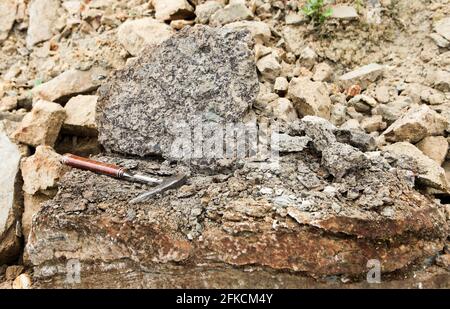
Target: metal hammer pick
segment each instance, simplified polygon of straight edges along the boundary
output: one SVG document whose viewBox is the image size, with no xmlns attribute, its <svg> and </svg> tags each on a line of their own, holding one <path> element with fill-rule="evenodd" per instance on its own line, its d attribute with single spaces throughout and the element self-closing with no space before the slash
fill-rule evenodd
<svg viewBox="0 0 450 309">
<path fill-rule="evenodd" d="M 145 201 L 157 194 L 170 189 L 178 188 L 185 184 L 187 179 L 185 175 L 180 174 L 175 176 L 164 178 L 158 178 L 136 173 L 133 173 L 126 169 L 115 165 L 97 161 L 71 154 L 64 154 L 61 160 L 63 164 L 76 168 L 90 171 L 105 175 L 119 179 L 123 179 L 129 181 L 147 184 L 155 187 L 151 190 L 144 193 L 136 197 L 129 201 L 130 204 L 133 204 Z"/>
</svg>

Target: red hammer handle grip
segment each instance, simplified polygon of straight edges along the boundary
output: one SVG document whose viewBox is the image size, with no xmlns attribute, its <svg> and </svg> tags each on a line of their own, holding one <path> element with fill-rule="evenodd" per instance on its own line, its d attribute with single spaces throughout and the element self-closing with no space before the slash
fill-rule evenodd
<svg viewBox="0 0 450 309">
<path fill-rule="evenodd" d="M 62 158 L 62 163 L 69 166 L 80 169 L 94 172 L 113 177 L 120 178 L 124 175 L 125 169 L 121 167 L 111 164 L 101 162 L 82 157 L 77 156 L 72 154 L 64 154 Z"/>
</svg>

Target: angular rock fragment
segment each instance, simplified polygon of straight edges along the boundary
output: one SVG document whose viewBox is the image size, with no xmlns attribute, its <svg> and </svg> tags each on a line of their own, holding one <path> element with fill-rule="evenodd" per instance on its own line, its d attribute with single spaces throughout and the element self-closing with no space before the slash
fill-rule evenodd
<svg viewBox="0 0 450 309">
<path fill-rule="evenodd" d="M 17 224 L 20 220 L 21 202 L 21 193 L 20 186 L 21 180 L 19 170 L 19 163 L 21 158 L 21 154 L 17 145 L 12 142 L 0 127 L 0 168 L 1 172 L 0 181 L 0 264 L 10 263 L 16 259 L 21 249 L 20 234 L 21 230 L 17 230 Z"/>
<path fill-rule="evenodd" d="M 51 39 L 55 33 L 55 25 L 59 17 L 58 12 L 60 8 L 60 0 L 34 0 L 30 2 L 29 11 L 29 23 L 27 35 L 26 39 L 27 47 L 30 48 L 36 44 Z"/>
<path fill-rule="evenodd" d="M 390 125 L 402 116 L 410 105 L 412 105 L 412 101 L 411 98 L 404 96 L 400 96 L 397 100 L 390 102 L 386 104 L 381 104 L 376 107 L 372 110 L 372 113 L 381 115 L 386 122 Z"/>
<path fill-rule="evenodd" d="M 355 8 L 351 6 L 345 5 L 334 5 L 336 6 L 332 6 L 332 11 L 331 18 L 340 19 L 354 19 L 358 18 L 358 14 Z"/>
<path fill-rule="evenodd" d="M 270 26 L 263 22 L 259 21 L 247 21 L 243 20 L 245 21 L 240 21 L 227 24 L 224 27 L 233 29 L 238 30 L 247 29 L 252 35 L 256 43 L 266 43 L 270 40 L 271 34 Z"/>
<path fill-rule="evenodd" d="M 155 9 L 155 15 L 156 19 L 163 21 L 191 18 L 195 16 L 193 12 L 194 12 L 194 8 L 191 6 L 187 0 L 153 0 L 153 5 Z"/>
<path fill-rule="evenodd" d="M 287 122 L 290 122 L 295 120 L 299 118 L 296 111 L 291 101 L 285 98 L 279 98 L 271 103 L 274 118 L 277 119 L 283 120 Z"/>
<path fill-rule="evenodd" d="M 275 79 L 274 88 L 274 92 L 282 96 L 283 96 L 287 93 L 289 85 L 289 83 L 285 77 L 278 77 Z"/>
<path fill-rule="evenodd" d="M 419 149 L 426 155 L 430 158 L 434 160 L 440 165 L 444 162 L 447 154 L 449 145 L 446 138 L 442 136 L 430 136 L 423 139 L 415 146 Z"/>
<path fill-rule="evenodd" d="M 282 35 L 286 45 L 286 50 L 293 53 L 297 56 L 299 56 L 301 52 L 304 47 L 304 41 L 298 38 L 301 38 L 303 34 L 303 30 L 299 27 L 293 26 L 287 26 L 282 28 Z"/>
<path fill-rule="evenodd" d="M 326 63 L 324 62 L 317 64 L 314 68 L 314 74 L 312 78 L 315 81 L 322 81 L 320 82 L 326 81 L 330 81 L 331 77 L 332 79 L 333 72 L 333 68 Z"/>
<path fill-rule="evenodd" d="M 303 116 L 310 115 L 319 116 L 330 120 L 330 115 L 331 101 L 329 97 L 329 93 L 327 88 L 322 82 L 314 82 L 307 78 L 301 77 L 303 78 L 296 78 L 292 79 L 289 85 L 288 96 L 294 104 L 298 114 Z"/>
<path fill-rule="evenodd" d="M 169 25 L 151 18 L 142 18 L 144 19 L 133 20 L 129 20 L 119 26 L 117 33 L 119 41 L 131 55 L 136 56 L 147 45 L 156 46 L 173 35 L 174 31 Z"/>
<path fill-rule="evenodd" d="M 85 136 L 97 136 L 96 111 L 98 96 L 92 95 L 80 95 L 70 99 L 67 103 L 64 108 L 67 116 L 65 120 L 63 125 L 63 129 L 67 132 L 74 135 Z"/>
<path fill-rule="evenodd" d="M 21 165 L 21 169 L 24 182 L 23 189 L 25 193 L 32 195 L 38 192 L 52 196 L 52 190 L 56 188 L 57 183 L 67 170 L 68 168 L 61 163 L 60 155 L 54 152 L 52 148 L 48 146 L 38 146 L 34 155 L 22 160 Z"/>
<path fill-rule="evenodd" d="M 263 78 L 269 81 L 273 81 L 280 75 L 282 67 L 273 53 L 271 53 L 259 59 L 256 64 L 258 69 L 261 74 Z"/>
<path fill-rule="evenodd" d="M 34 98 L 50 101 L 65 100 L 71 96 L 88 92 L 95 90 L 100 86 L 102 80 L 107 76 L 107 72 L 103 68 L 96 67 L 87 71 L 83 71 L 72 69 L 68 70 L 49 81 L 39 85 L 31 90 Z"/>
<path fill-rule="evenodd" d="M 40 211 L 44 202 L 45 202 L 52 198 L 42 193 L 36 193 L 32 195 L 30 194 L 24 193 L 24 203 L 22 217 L 21 221 L 22 229 L 22 233 L 24 237 L 26 243 L 31 229 L 33 216 L 39 211 Z"/>
<path fill-rule="evenodd" d="M 427 76 L 427 78 L 429 82 L 434 88 L 443 92 L 449 92 L 450 90 L 450 72 L 443 70 L 438 70 L 440 69 L 436 70 L 433 70 L 433 72 Z"/>
<path fill-rule="evenodd" d="M 386 129 L 387 124 L 384 122 L 381 115 L 372 115 L 374 116 L 364 118 L 361 122 L 361 128 L 365 130 L 368 133 L 380 131 Z"/>
<path fill-rule="evenodd" d="M 0 43 L 4 41 L 8 36 L 9 32 L 11 29 L 14 23 L 16 15 L 17 7 L 17 5 L 16 0 L 2 0 L 0 3 Z"/>
<path fill-rule="evenodd" d="M 251 35 L 246 31 L 236 31 L 229 29 L 216 29 L 205 26 L 196 26 L 189 29 L 184 29 L 176 35 L 163 42 L 159 47 L 149 52 L 144 52 L 140 58 L 130 66 L 121 71 L 116 72 L 99 90 L 98 114 L 99 140 L 107 149 L 117 152 L 142 156 L 154 154 L 170 157 L 180 138 L 191 139 L 184 134 L 191 132 L 193 127 L 199 126 L 202 122 L 218 121 L 230 123 L 240 121 L 256 98 L 259 87 L 253 53 L 251 49 Z"/>
<path fill-rule="evenodd" d="M 392 154 L 397 161 L 395 164 L 401 168 L 413 170 L 417 175 L 419 183 L 443 191 L 448 192 L 448 182 L 447 182 L 444 169 L 435 161 L 427 156 L 415 146 L 407 142 L 399 142 L 394 144 L 386 146 L 382 149 Z"/>
<path fill-rule="evenodd" d="M 85 171 L 71 170 L 63 179 L 59 193 L 36 214 L 26 251 L 29 263 L 34 266 L 33 282 L 38 286 L 66 286 L 65 260 L 75 257 L 88 268 L 83 269 L 81 286 L 142 287 L 225 287 L 231 278 L 242 287 L 259 287 L 263 277 L 277 275 L 277 287 L 298 287 L 297 281 L 305 272 L 315 276 L 337 275 L 358 276 L 366 274 L 368 259 L 378 259 L 383 266 L 382 272 L 393 272 L 434 255 L 444 247 L 448 233 L 448 228 L 442 207 L 413 189 L 405 171 L 393 168 L 379 152 L 365 153 L 349 145 L 338 142 L 334 133 L 336 129 L 323 118 L 307 116 L 292 127 L 288 137 L 298 141 L 311 141 L 293 153 L 280 154 L 280 169 L 272 170 L 248 163 L 225 177 L 218 175 L 209 176 L 193 171 L 186 186 L 167 192 L 141 204 L 129 205 L 127 200 L 147 189 L 133 186 L 125 189 L 123 182 Z M 132 166 L 140 170 L 163 170 L 167 173 L 185 171 L 182 164 L 173 169 L 150 160 L 128 160 L 98 155 L 98 160 Z M 272 280 L 262 280 L 271 286 L 275 286 Z M 247 265 L 252 267 L 251 276 L 246 269 Z M 289 280 L 285 280 L 286 270 L 289 270 Z M 198 281 L 198 271 L 202 272 L 202 278 Z"/>
<path fill-rule="evenodd" d="M 345 89 L 355 84 L 357 84 L 364 89 L 371 83 L 376 81 L 383 73 L 385 66 L 375 63 L 374 63 L 361 67 L 353 71 L 347 73 L 339 77 L 339 82 Z"/>
<path fill-rule="evenodd" d="M 444 18 L 435 23 L 434 28 L 436 32 L 448 41 L 450 41 L 450 17 L 445 17 L 447 18 Z"/>
<path fill-rule="evenodd" d="M 238 0 L 231 3 L 213 13 L 209 19 L 210 20 L 210 24 L 216 26 L 228 24 L 233 22 L 245 20 L 249 20 L 253 18 L 253 14 L 247 7 L 245 4 L 245 1 Z"/>
<path fill-rule="evenodd" d="M 32 111 L 27 114 L 23 119 L 19 127 L 13 135 L 13 138 L 18 141 L 31 146 L 46 145 L 53 146 L 57 138 L 62 125 L 66 117 L 66 114 L 64 110 L 59 104 L 42 100 L 38 100 L 34 105 Z"/>
<path fill-rule="evenodd" d="M 389 127 L 383 133 L 387 141 L 397 142 L 398 141 L 408 141 L 414 143 L 419 141 L 427 136 L 442 135 L 449 124 L 446 118 L 443 117 L 426 105 L 421 105 L 412 107 Z"/>
</svg>

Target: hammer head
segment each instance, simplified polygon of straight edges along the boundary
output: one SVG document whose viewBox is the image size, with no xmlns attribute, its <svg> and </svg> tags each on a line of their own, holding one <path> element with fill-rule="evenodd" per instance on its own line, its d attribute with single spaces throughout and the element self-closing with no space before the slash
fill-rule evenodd
<svg viewBox="0 0 450 309">
<path fill-rule="evenodd" d="M 129 201 L 130 204 L 134 204 L 146 201 L 150 198 L 157 194 L 161 193 L 170 189 L 178 188 L 185 184 L 187 179 L 186 175 L 179 175 L 173 176 L 165 179 L 157 186 L 146 192 Z"/>
</svg>

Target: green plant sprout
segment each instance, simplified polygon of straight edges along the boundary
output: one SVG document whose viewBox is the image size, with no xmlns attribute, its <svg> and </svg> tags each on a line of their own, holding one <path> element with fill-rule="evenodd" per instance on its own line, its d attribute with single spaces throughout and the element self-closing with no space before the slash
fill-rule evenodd
<svg viewBox="0 0 450 309">
<path fill-rule="evenodd" d="M 325 8 L 324 0 L 308 0 L 304 7 L 302 9 L 303 13 L 314 21 L 320 23 L 318 24 L 322 24 L 327 18 L 331 16 L 333 12 L 331 8 Z"/>
</svg>

